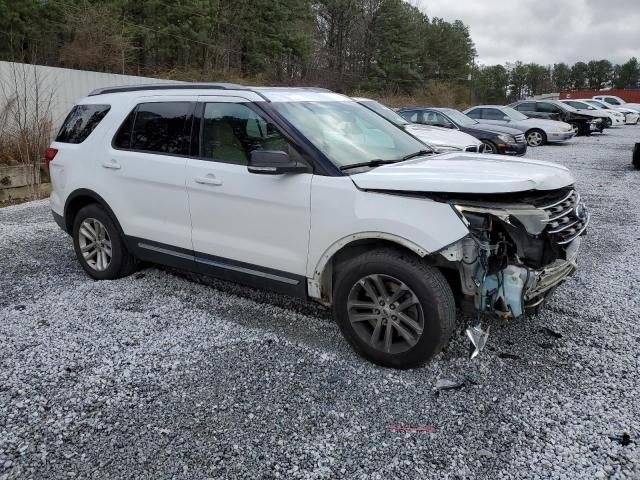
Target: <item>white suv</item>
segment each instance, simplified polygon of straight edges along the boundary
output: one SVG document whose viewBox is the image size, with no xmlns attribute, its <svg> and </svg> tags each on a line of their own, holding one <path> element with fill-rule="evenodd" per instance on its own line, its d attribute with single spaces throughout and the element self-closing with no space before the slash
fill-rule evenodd
<svg viewBox="0 0 640 480">
<path fill-rule="evenodd" d="M 332 308 L 340 328 L 355 350 L 378 364 L 406 369 L 424 363 L 446 344 L 455 326 L 456 304 L 476 313 L 477 322 L 466 331 L 478 352 L 487 338 L 481 322 L 488 317 L 517 318 L 539 307 L 558 284 L 574 271 L 580 236 L 587 228 L 588 214 L 573 188 L 574 180 L 566 168 L 550 163 L 459 152 L 436 155 L 410 135 L 348 97 L 317 89 L 287 88 L 251 88 L 226 84 L 180 84 L 108 88 L 93 92 L 73 108 L 48 152 L 53 189 L 50 200 L 55 220 L 73 238 L 76 254 L 84 270 L 95 279 L 114 279 L 131 273 L 140 259 L 319 301 Z"/>
</svg>

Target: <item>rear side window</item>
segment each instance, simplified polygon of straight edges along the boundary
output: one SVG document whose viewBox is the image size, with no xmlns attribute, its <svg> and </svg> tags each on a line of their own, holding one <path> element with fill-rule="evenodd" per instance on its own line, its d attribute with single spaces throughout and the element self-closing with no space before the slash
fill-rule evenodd
<svg viewBox="0 0 640 480">
<path fill-rule="evenodd" d="M 517 110 L 521 112 L 532 112 L 536 110 L 535 104 L 532 102 L 524 102 L 519 104 L 514 107 Z"/>
<path fill-rule="evenodd" d="M 505 120 L 506 116 L 505 113 L 498 109 L 490 108 L 486 108 L 482 110 L 482 117 L 483 119 L 492 120 Z"/>
<path fill-rule="evenodd" d="M 127 117 L 116 134 L 113 144 L 116 148 L 157 153 L 189 155 L 192 119 L 194 107 L 194 102 L 160 102 L 140 104 Z"/>
<path fill-rule="evenodd" d="M 89 104 L 85 105 L 76 105 L 67 116 L 55 140 L 57 142 L 77 144 L 81 143 L 88 138 L 88 137 L 110 110 L 110 105 L 100 105 Z"/>
</svg>

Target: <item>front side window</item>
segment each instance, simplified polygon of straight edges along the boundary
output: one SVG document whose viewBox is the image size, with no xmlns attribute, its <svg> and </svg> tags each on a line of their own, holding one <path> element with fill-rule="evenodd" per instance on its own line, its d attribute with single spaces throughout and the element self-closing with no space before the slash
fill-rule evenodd
<svg viewBox="0 0 640 480">
<path fill-rule="evenodd" d="M 319 150 L 339 168 L 370 161 L 396 161 L 425 149 L 425 145 L 372 111 L 354 101 L 289 101 L 272 103 L 273 108 L 300 132 Z"/>
<path fill-rule="evenodd" d="M 617 99 L 610 97 L 605 97 L 604 99 L 606 103 L 613 105 L 619 106 L 621 104 Z"/>
<path fill-rule="evenodd" d="M 76 105 L 67 116 L 55 140 L 57 142 L 77 144 L 82 143 L 89 136 L 110 110 L 110 105 L 84 104 L 86 105 Z"/>
<path fill-rule="evenodd" d="M 471 110 L 466 113 L 467 116 L 473 119 L 480 119 L 482 118 L 482 114 L 484 109 L 476 108 L 472 110 Z"/>
<path fill-rule="evenodd" d="M 505 115 L 501 110 L 493 108 L 484 108 L 482 114 L 482 118 L 488 120 L 498 120 L 500 121 L 505 120 Z"/>
<path fill-rule="evenodd" d="M 252 151 L 257 150 L 271 150 L 288 152 L 290 156 L 297 156 L 296 152 L 272 122 L 268 121 L 247 106 L 239 103 L 205 103 L 201 133 L 200 150 L 200 157 L 217 161 L 243 165 L 247 165 Z"/>
<path fill-rule="evenodd" d="M 457 110 L 448 108 L 442 110 L 445 112 L 449 119 L 459 126 L 468 127 L 478 124 L 478 122 L 472 118 Z"/>
<path fill-rule="evenodd" d="M 527 111 L 531 112 L 536 110 L 535 105 L 533 102 L 524 102 L 515 106 L 514 108 L 519 111 L 523 112 L 527 112 Z"/>
<path fill-rule="evenodd" d="M 156 102 L 140 104 L 128 115 L 115 136 L 113 144 L 116 148 L 173 155 L 185 155 L 189 154 L 190 145 L 191 127 L 194 106 L 194 102 Z"/>
<path fill-rule="evenodd" d="M 538 105 L 538 110 L 539 112 L 548 113 L 561 113 L 562 111 L 560 107 L 556 105 L 549 103 L 543 102 L 539 102 Z"/>
<path fill-rule="evenodd" d="M 418 123 L 419 121 L 419 112 L 415 111 L 404 111 L 399 114 L 406 120 L 412 123 Z"/>
<path fill-rule="evenodd" d="M 452 124 L 445 116 L 438 112 L 432 112 L 428 111 L 423 113 L 423 123 L 428 125 L 449 128 L 453 126 Z"/>
</svg>

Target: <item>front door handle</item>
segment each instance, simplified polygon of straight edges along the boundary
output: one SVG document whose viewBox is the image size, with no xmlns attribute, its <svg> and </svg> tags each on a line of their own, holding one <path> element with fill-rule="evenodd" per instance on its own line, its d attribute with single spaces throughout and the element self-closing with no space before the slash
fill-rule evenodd
<svg viewBox="0 0 640 480">
<path fill-rule="evenodd" d="M 115 160 L 113 158 L 112 160 L 103 162 L 101 164 L 103 168 L 112 169 L 117 170 L 121 168 L 120 164 Z"/>
<path fill-rule="evenodd" d="M 194 178 L 194 181 L 199 184 L 218 186 L 223 184 L 222 180 L 218 179 L 214 174 L 210 173 L 203 176 Z"/>
</svg>

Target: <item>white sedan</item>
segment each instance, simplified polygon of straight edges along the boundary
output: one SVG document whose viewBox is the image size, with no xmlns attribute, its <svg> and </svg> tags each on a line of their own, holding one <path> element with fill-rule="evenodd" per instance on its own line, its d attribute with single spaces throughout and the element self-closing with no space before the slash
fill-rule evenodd
<svg viewBox="0 0 640 480">
<path fill-rule="evenodd" d="M 610 105 L 599 100 L 589 99 L 578 99 L 596 107 L 604 110 L 608 110 L 619 111 L 625 115 L 625 124 L 630 125 L 635 125 L 639 123 L 640 117 L 639 113 L 633 109 L 621 106 L 616 106 Z"/>
<path fill-rule="evenodd" d="M 586 102 L 585 101 L 569 99 L 559 100 L 579 110 L 583 110 L 603 116 L 608 118 L 607 125 L 609 127 L 617 127 L 625 125 L 625 115 L 621 112 L 610 109 L 601 109 Z"/>
</svg>

